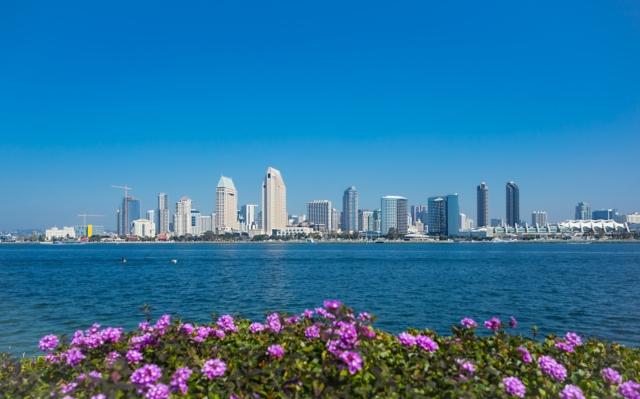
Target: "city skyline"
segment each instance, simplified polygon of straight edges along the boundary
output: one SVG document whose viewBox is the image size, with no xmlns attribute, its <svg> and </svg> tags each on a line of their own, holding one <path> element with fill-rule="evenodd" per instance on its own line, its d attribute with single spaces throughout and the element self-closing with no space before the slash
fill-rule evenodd
<svg viewBox="0 0 640 399">
<path fill-rule="evenodd" d="M 0 65 L 0 155 L 4 171 L 0 176 L 0 229 L 33 228 L 56 224 L 79 224 L 78 213 L 112 215 L 122 197 L 108 185 L 129 183 L 143 210 L 154 209 L 158 191 L 166 192 L 173 201 L 186 194 L 204 214 L 214 209 L 215 185 L 220 175 L 232 175 L 242 203 L 259 204 L 264 167 L 271 164 L 283 171 L 289 188 L 288 213 L 302 213 L 308 200 L 325 197 L 340 212 L 344 188 L 355 184 L 360 194 L 360 208 L 375 209 L 381 195 L 397 194 L 408 198 L 411 204 L 423 204 L 433 195 L 458 192 L 462 211 L 475 220 L 476 185 L 485 180 L 491 189 L 489 218 L 504 218 L 504 195 L 499 188 L 512 179 L 521 187 L 520 219 L 528 219 L 533 210 L 545 210 L 550 220 L 571 219 L 576 202 L 587 201 L 594 208 L 617 208 L 626 213 L 639 209 L 640 187 L 632 183 L 640 171 L 633 148 L 640 146 L 640 2 L 544 1 L 531 5 L 460 3 L 407 2 L 393 6 L 374 2 L 326 3 L 322 8 L 293 2 L 245 7 L 231 3 L 199 3 L 190 8 L 169 10 L 144 0 L 131 5 L 115 1 L 104 7 L 64 0 L 47 4 L 14 3 L 4 9 L 0 37 L 4 58 Z M 603 149 L 607 156 L 597 159 L 589 153 Z M 99 223 L 113 225 L 113 216 Z"/>
</svg>

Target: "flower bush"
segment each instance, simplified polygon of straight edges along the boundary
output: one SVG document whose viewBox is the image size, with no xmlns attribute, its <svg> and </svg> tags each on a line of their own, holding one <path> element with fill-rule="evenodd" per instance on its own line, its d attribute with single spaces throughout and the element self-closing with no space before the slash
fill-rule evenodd
<svg viewBox="0 0 640 399">
<path fill-rule="evenodd" d="M 45 354 L 34 358 L 15 359 L 6 354 L 0 356 L 0 397 L 9 399 L 28 398 L 71 399 L 141 398 L 154 399 L 181 398 L 283 398 L 287 397 L 470 398 L 640 398 L 640 350 L 594 339 L 584 339 L 575 333 L 538 340 L 506 332 L 518 327 L 514 318 L 503 324 L 497 316 L 479 324 L 468 316 L 452 327 L 451 336 L 440 336 L 429 330 L 408 330 L 396 336 L 373 328 L 374 317 L 367 313 L 356 314 L 338 300 L 328 300 L 320 307 L 297 315 L 271 313 L 262 321 L 244 320 L 225 315 L 208 324 L 185 323 L 164 314 L 156 323 L 144 322 L 134 331 L 126 332 L 118 328 L 102 328 L 97 324 L 68 338 L 48 335 L 41 339 L 38 346 Z"/>
</svg>

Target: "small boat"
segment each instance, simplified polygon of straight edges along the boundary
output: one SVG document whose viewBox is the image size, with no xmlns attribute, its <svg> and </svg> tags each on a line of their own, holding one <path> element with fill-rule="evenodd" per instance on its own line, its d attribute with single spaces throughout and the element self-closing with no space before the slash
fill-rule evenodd
<svg viewBox="0 0 640 399">
<path fill-rule="evenodd" d="M 177 264 L 178 263 L 177 259 L 171 259 L 170 263 L 171 262 L 173 264 Z"/>
<path fill-rule="evenodd" d="M 124 257 L 121 258 L 121 263 L 127 263 L 127 259 Z"/>
</svg>

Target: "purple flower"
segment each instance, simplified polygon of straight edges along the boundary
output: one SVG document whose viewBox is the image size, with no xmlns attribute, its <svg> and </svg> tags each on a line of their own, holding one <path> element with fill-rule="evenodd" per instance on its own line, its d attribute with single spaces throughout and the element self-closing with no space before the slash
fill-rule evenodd
<svg viewBox="0 0 640 399">
<path fill-rule="evenodd" d="M 363 362 L 361 356 L 356 352 L 350 351 L 347 351 L 340 353 L 339 358 L 347 365 L 349 373 L 353 375 L 354 374 L 361 370 L 363 366 Z"/>
<path fill-rule="evenodd" d="M 430 337 L 425 335 L 418 335 L 415 339 L 416 344 L 419 346 L 424 350 L 432 353 L 438 350 L 439 349 L 439 345 Z"/>
<path fill-rule="evenodd" d="M 398 335 L 398 338 L 400 342 L 403 346 L 408 347 L 415 346 L 416 344 L 416 338 L 412 335 L 406 332 L 403 332 Z"/>
<path fill-rule="evenodd" d="M 573 346 L 581 346 L 582 344 L 582 338 L 577 334 L 573 332 L 568 332 L 565 336 L 565 338 L 566 342 Z"/>
<path fill-rule="evenodd" d="M 294 324 L 298 323 L 299 319 L 300 318 L 296 315 L 292 315 L 294 316 L 287 317 L 285 320 L 285 323 L 288 324 Z"/>
<path fill-rule="evenodd" d="M 216 358 L 214 359 L 207 360 L 202 368 L 202 372 L 209 380 L 223 376 L 226 371 L 226 367 L 227 367 L 225 362 Z"/>
<path fill-rule="evenodd" d="M 570 343 L 562 341 L 559 341 L 555 343 L 555 347 L 567 353 L 571 353 L 574 352 L 574 347 Z"/>
<path fill-rule="evenodd" d="M 524 398 L 526 393 L 526 387 L 519 378 L 515 377 L 505 377 L 502 381 L 505 391 L 508 395 L 517 397 Z"/>
<path fill-rule="evenodd" d="M 130 378 L 131 383 L 141 388 L 147 388 L 156 383 L 162 376 L 162 371 L 160 367 L 154 364 L 147 364 L 135 370 L 132 374 Z"/>
<path fill-rule="evenodd" d="M 155 325 L 155 329 L 162 335 L 165 333 L 171 322 L 171 316 L 167 314 L 163 314 L 157 321 Z"/>
<path fill-rule="evenodd" d="M 605 368 L 601 371 L 601 375 L 606 383 L 613 385 L 617 385 L 621 383 L 622 382 L 622 378 L 621 376 L 615 369 L 611 368 Z"/>
<path fill-rule="evenodd" d="M 360 334 L 369 339 L 372 339 L 376 337 L 376 334 L 374 329 L 370 326 L 361 326 L 360 330 Z"/>
<path fill-rule="evenodd" d="M 456 362 L 460 367 L 461 370 L 466 373 L 470 375 L 474 374 L 476 370 L 475 366 L 472 362 L 465 360 L 461 359 L 457 359 Z"/>
<path fill-rule="evenodd" d="M 340 301 L 336 300 L 325 300 L 323 303 L 323 305 L 325 309 L 335 311 L 339 309 L 342 304 Z"/>
<path fill-rule="evenodd" d="M 543 356 L 537 361 L 543 373 L 551 377 L 557 381 L 562 381 L 566 378 L 567 374 L 565 367 L 550 356 Z"/>
<path fill-rule="evenodd" d="M 62 385 L 60 391 L 61 394 L 66 394 L 71 392 L 79 385 L 75 382 L 70 382 L 70 383 Z"/>
<path fill-rule="evenodd" d="M 105 343 L 117 343 L 121 339 L 123 332 L 122 328 L 118 328 L 108 327 L 106 328 L 100 332 L 100 335 L 102 339 Z"/>
<path fill-rule="evenodd" d="M 126 356 L 126 358 L 129 364 L 139 364 L 143 359 L 143 354 L 138 351 L 134 349 L 127 351 Z"/>
<path fill-rule="evenodd" d="M 166 399 L 169 397 L 170 393 L 169 387 L 165 384 L 159 383 L 160 384 L 151 385 L 148 389 L 145 395 L 145 399 Z"/>
<path fill-rule="evenodd" d="M 45 360 L 50 363 L 55 364 L 59 363 L 61 361 L 61 357 L 52 353 L 47 353 L 44 357 Z"/>
<path fill-rule="evenodd" d="M 272 357 L 274 358 L 281 359 L 284 355 L 285 351 L 283 347 L 281 345 L 277 344 L 272 344 L 274 345 L 269 346 L 267 350 L 267 354 Z"/>
<path fill-rule="evenodd" d="M 89 377 L 95 379 L 100 379 L 102 378 L 102 374 L 100 372 L 96 371 L 92 371 L 88 373 L 88 375 Z"/>
<path fill-rule="evenodd" d="M 85 357 L 85 356 L 80 349 L 73 347 L 63 353 L 63 355 L 65 359 L 67 364 L 72 367 L 78 365 Z"/>
<path fill-rule="evenodd" d="M 317 325 L 313 325 L 308 327 L 305 329 L 305 337 L 309 339 L 313 339 L 321 337 L 320 336 L 320 329 Z"/>
<path fill-rule="evenodd" d="M 564 387 L 564 388 L 561 392 L 561 396 L 560 394 L 561 399 L 585 399 L 585 397 L 583 393 L 580 388 L 574 385 L 569 384 Z"/>
<path fill-rule="evenodd" d="M 464 327 L 468 329 L 475 328 L 477 327 L 477 322 L 471 318 L 465 317 L 460 322 L 460 324 Z"/>
<path fill-rule="evenodd" d="M 309 319 L 313 317 L 313 311 L 309 309 L 305 309 L 302 313 L 302 316 Z"/>
<path fill-rule="evenodd" d="M 370 321 L 372 317 L 371 316 L 369 313 L 365 312 L 362 312 L 358 314 L 358 320 L 363 321 L 363 322 Z"/>
<path fill-rule="evenodd" d="M 231 315 L 222 315 L 217 321 L 217 326 L 221 328 L 223 331 L 228 332 L 237 332 L 237 328 Z"/>
<path fill-rule="evenodd" d="M 342 352 L 343 351 L 339 348 L 340 344 L 340 340 L 328 340 L 326 344 L 327 351 L 335 356 L 339 357 Z"/>
<path fill-rule="evenodd" d="M 620 385 L 618 389 L 618 393 L 626 399 L 640 399 L 640 384 L 632 380 L 628 380 L 630 381 L 625 382 Z"/>
<path fill-rule="evenodd" d="M 249 331 L 254 334 L 260 332 L 264 331 L 265 327 L 265 325 L 261 323 L 257 322 L 253 322 L 255 323 L 251 323 L 249 327 Z"/>
<path fill-rule="evenodd" d="M 121 356 L 118 352 L 112 351 L 114 352 L 110 352 L 106 357 L 105 360 L 108 366 L 113 366 L 113 365 Z"/>
<path fill-rule="evenodd" d="M 141 350 L 148 346 L 152 345 L 156 341 L 151 333 L 146 333 L 140 336 L 134 336 L 129 339 L 129 344 L 132 349 Z"/>
<path fill-rule="evenodd" d="M 171 378 L 170 386 L 175 392 L 179 392 L 183 395 L 186 395 L 188 391 L 188 380 L 192 374 L 192 370 L 186 367 L 178 368 Z"/>
<path fill-rule="evenodd" d="M 338 324 L 339 328 L 337 332 L 342 348 L 347 349 L 352 349 L 358 342 L 358 337 L 357 330 L 354 324 L 350 323 L 340 322 Z"/>
<path fill-rule="evenodd" d="M 193 340 L 194 341 L 199 343 L 203 342 L 208 338 L 212 331 L 212 328 L 211 328 L 207 326 L 201 326 L 196 328 L 196 336 L 192 338 Z"/>
<path fill-rule="evenodd" d="M 522 357 L 522 361 L 527 364 L 532 362 L 532 357 L 530 353 L 525 347 L 521 346 L 517 348 L 518 352 L 520 353 Z"/>
<path fill-rule="evenodd" d="M 152 331 L 152 327 L 150 327 L 149 323 L 145 321 L 144 322 L 140 322 L 138 325 L 138 329 L 142 331 L 143 332 L 150 332 Z"/>
<path fill-rule="evenodd" d="M 220 339 L 224 339 L 226 337 L 226 333 L 222 330 L 216 329 L 212 329 L 211 332 L 216 337 Z"/>
<path fill-rule="evenodd" d="M 267 326 L 271 331 L 275 333 L 279 333 L 281 331 L 282 327 L 280 319 L 280 315 L 277 313 L 271 313 L 267 318 Z"/>
<path fill-rule="evenodd" d="M 58 345 L 59 343 L 58 337 L 55 335 L 47 335 L 43 337 L 42 337 L 40 341 L 39 342 L 39 346 L 40 350 L 45 351 L 51 351 L 55 349 Z"/>
<path fill-rule="evenodd" d="M 91 396 L 91 399 L 107 399 L 105 395 L 101 393 L 96 395 Z"/>
<path fill-rule="evenodd" d="M 518 324 L 518 322 L 514 316 L 511 316 L 510 319 L 509 324 L 510 328 L 517 328 Z"/>
<path fill-rule="evenodd" d="M 190 323 L 185 323 L 180 326 L 180 331 L 184 332 L 185 334 L 190 335 L 193 333 L 194 329 L 193 325 Z"/>
<path fill-rule="evenodd" d="M 484 322 L 484 326 L 488 329 L 494 332 L 496 332 L 502 327 L 502 323 L 500 319 L 496 317 L 492 317 L 492 318 Z"/>
<path fill-rule="evenodd" d="M 335 316 L 323 308 L 321 307 L 315 309 L 316 314 L 317 314 L 325 318 L 331 319 L 335 319 Z"/>
</svg>

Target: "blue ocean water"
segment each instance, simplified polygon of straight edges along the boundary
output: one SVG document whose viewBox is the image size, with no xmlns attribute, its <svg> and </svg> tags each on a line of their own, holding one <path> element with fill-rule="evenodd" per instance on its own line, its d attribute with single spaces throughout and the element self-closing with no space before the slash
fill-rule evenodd
<svg viewBox="0 0 640 399">
<path fill-rule="evenodd" d="M 338 298 L 359 311 L 370 311 L 378 317 L 377 326 L 396 333 L 408 327 L 430 328 L 444 334 L 465 315 L 480 321 L 495 315 L 505 318 L 514 315 L 519 319 L 521 332 L 528 334 L 531 326 L 536 324 L 542 333 L 563 333 L 569 330 L 636 346 L 640 344 L 640 244 L 613 243 L 588 245 L 516 243 L 472 243 L 466 244 L 166 244 L 0 245 L 0 351 L 29 355 L 37 353 L 37 341 L 41 336 L 51 333 L 71 335 L 76 329 L 84 329 L 92 323 L 132 328 L 143 318 L 140 308 L 143 304 L 151 305 L 154 317 L 166 313 L 197 321 L 208 321 L 213 313 L 229 313 L 257 319 L 274 310 L 297 312 L 319 305 L 326 298 Z"/>
</svg>

